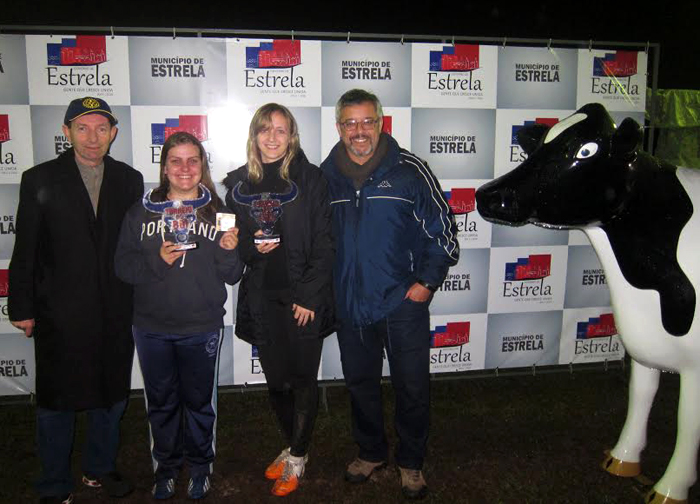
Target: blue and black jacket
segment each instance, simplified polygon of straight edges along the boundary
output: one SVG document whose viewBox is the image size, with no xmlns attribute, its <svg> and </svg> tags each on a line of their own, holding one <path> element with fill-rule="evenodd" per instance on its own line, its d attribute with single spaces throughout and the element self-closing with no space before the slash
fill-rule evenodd
<svg viewBox="0 0 700 504">
<path fill-rule="evenodd" d="M 328 180 L 333 212 L 333 225 L 337 243 L 334 277 L 339 319 L 351 321 L 357 327 L 365 326 L 384 318 L 402 302 L 408 290 L 415 282 L 420 281 L 437 287 L 441 285 L 450 266 L 457 263 L 459 256 L 456 224 L 450 208 L 435 177 L 425 162 L 399 146 L 393 138 L 387 136 L 388 150 L 378 167 L 357 192 L 350 179 L 341 174 L 334 161 L 336 150 L 345 148 L 341 141 L 336 145 L 321 166 Z"/>
</svg>

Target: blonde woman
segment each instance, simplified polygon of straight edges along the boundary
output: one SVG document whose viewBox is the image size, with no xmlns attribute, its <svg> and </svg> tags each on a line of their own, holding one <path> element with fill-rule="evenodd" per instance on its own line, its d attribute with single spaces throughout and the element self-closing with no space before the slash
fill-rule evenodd
<svg viewBox="0 0 700 504">
<path fill-rule="evenodd" d="M 332 289 L 332 272 L 334 249 L 331 226 L 331 214 L 326 183 L 319 169 L 308 161 L 300 147 L 297 123 L 287 107 L 270 103 L 257 110 L 251 122 L 247 147 L 247 164 L 230 173 L 224 182 L 228 189 L 226 203 L 236 215 L 239 229 L 239 253 L 246 267 L 239 291 L 235 335 L 257 347 L 260 360 L 267 381 L 271 405 L 277 417 L 286 447 L 265 471 L 266 478 L 276 481 L 271 492 L 280 497 L 296 490 L 303 474 L 318 406 L 317 377 L 323 338 L 334 331 L 334 305 Z"/>
</svg>

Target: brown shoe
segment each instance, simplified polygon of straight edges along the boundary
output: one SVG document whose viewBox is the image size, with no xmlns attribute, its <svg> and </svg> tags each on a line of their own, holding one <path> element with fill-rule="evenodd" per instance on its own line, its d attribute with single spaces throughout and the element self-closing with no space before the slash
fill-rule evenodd
<svg viewBox="0 0 700 504">
<path fill-rule="evenodd" d="M 355 483 L 361 483 L 367 481 L 374 472 L 386 468 L 386 461 L 374 462 L 366 461 L 358 457 L 351 462 L 347 468 L 345 475 L 346 482 Z"/>
<path fill-rule="evenodd" d="M 422 499 L 427 495 L 428 489 L 421 470 L 403 468 L 399 467 L 401 478 L 401 482 L 402 492 L 405 498 L 410 499 Z"/>
</svg>

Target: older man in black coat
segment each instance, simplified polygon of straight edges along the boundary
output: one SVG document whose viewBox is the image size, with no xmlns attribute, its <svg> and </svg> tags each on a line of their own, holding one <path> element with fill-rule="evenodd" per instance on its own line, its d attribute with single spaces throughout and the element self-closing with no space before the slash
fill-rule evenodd
<svg viewBox="0 0 700 504">
<path fill-rule="evenodd" d="M 71 503 L 73 484 L 70 468 L 75 412 L 86 409 L 89 423 L 82 464 L 84 484 L 95 487 L 103 487 L 108 495 L 118 497 L 128 494 L 134 487 L 116 472 L 115 464 L 119 438 L 119 422 L 124 411 L 129 390 L 133 350 L 131 330 L 132 288 L 115 277 L 113 259 L 122 219 L 128 208 L 143 195 L 143 177 L 138 171 L 106 155 L 117 133 L 116 120 L 108 104 L 101 99 L 87 97 L 71 101 L 62 130 L 74 146 L 56 159 L 36 166 L 23 173 L 17 215 L 16 240 L 9 271 L 9 317 L 12 323 L 35 341 L 37 406 L 37 443 L 42 472 L 36 486 L 43 502 Z"/>
</svg>

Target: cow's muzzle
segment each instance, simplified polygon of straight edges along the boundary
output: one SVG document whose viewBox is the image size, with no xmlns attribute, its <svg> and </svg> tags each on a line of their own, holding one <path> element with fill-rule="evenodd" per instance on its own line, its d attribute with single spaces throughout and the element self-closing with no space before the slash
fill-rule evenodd
<svg viewBox="0 0 700 504">
<path fill-rule="evenodd" d="M 526 225 L 528 216 L 520 201 L 516 192 L 508 187 L 500 186 L 493 183 L 494 181 L 479 188 L 476 193 L 477 210 L 483 218 L 489 222 L 514 226 Z"/>
</svg>

